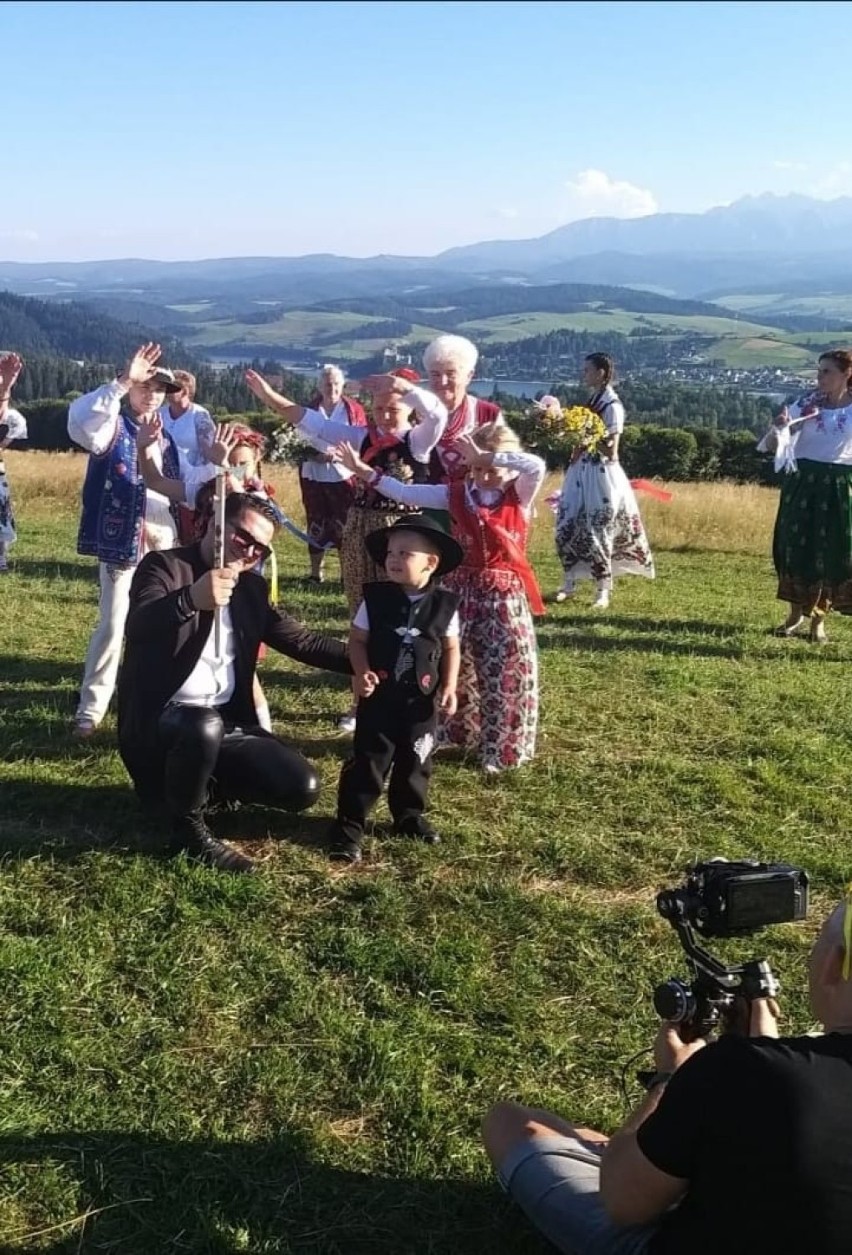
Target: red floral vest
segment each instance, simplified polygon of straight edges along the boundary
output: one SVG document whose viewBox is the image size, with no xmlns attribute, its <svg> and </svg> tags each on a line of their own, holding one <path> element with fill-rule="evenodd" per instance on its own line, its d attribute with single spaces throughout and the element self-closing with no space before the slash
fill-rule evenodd
<svg viewBox="0 0 852 1255">
<path fill-rule="evenodd" d="M 449 484 L 449 508 L 453 534 L 465 551 L 460 569 L 511 572 L 523 583 L 532 614 L 544 614 L 545 610 L 537 580 L 525 553 L 529 527 L 529 522 L 518 497 L 514 484 L 510 484 L 494 506 L 474 504 L 469 500 L 464 479 Z"/>
</svg>

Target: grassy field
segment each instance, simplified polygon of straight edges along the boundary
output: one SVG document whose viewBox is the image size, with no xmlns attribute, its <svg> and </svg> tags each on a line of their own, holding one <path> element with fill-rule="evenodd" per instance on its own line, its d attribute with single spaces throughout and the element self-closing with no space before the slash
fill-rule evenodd
<svg viewBox="0 0 852 1255">
<path fill-rule="evenodd" d="M 618 309 L 590 309 L 572 313 L 528 312 L 467 321 L 459 325 L 459 332 L 487 345 L 504 344 L 561 329 L 577 331 L 629 333 L 639 326 L 658 330 L 673 339 L 688 334 L 715 338 L 706 352 L 731 367 L 778 366 L 793 368 L 810 366 L 813 359 L 808 337 L 779 331 L 757 322 L 721 316 L 642 315 Z M 230 319 L 207 320 L 200 305 L 185 334 L 186 342 L 196 348 L 215 351 L 221 344 L 242 343 L 248 351 L 253 344 L 279 345 L 282 350 L 313 347 L 319 355 L 345 362 L 385 348 L 389 338 L 353 338 L 351 333 L 383 320 L 365 315 L 307 310 L 288 310 L 273 322 L 254 326 Z M 421 342 L 430 339 L 439 333 L 425 321 L 400 341 Z M 194 313 L 197 307 L 186 307 L 185 312 Z M 423 318 L 427 320 L 430 311 L 423 309 Z M 320 344 L 328 335 L 336 338 Z"/>
<path fill-rule="evenodd" d="M 319 764 L 325 789 L 315 813 L 300 818 L 245 810 L 216 817 L 216 830 L 262 860 L 260 875 L 241 881 L 158 856 L 158 834 L 140 825 L 116 749 L 112 719 L 93 743 L 73 743 L 67 725 L 95 607 L 94 565 L 75 556 L 76 494 L 85 463 L 79 455 L 11 454 L 8 461 L 22 537 L 0 588 L 0 781 L 0 952 L 5 992 L 0 1009 L 3 1090 L 0 1249 L 22 1255 L 213 1253 L 544 1255 L 545 1250 L 494 1187 L 478 1139 L 478 1119 L 494 1099 L 518 1096 L 611 1129 L 625 1113 L 619 1078 L 624 1062 L 653 1038 L 652 986 L 684 966 L 673 933 L 654 911 L 654 894 L 696 857 L 752 855 L 801 861 L 813 875 L 813 920 L 719 950 L 742 958 L 768 954 L 782 980 L 787 1026 L 811 1028 L 803 996 L 803 959 L 819 914 L 850 876 L 848 669 L 852 656 L 852 625 L 832 621 L 825 649 L 767 634 L 780 617 L 767 553 L 776 498 L 769 489 L 674 485 L 671 505 L 641 499 L 658 566 L 657 581 L 621 580 L 610 613 L 595 618 L 588 589 L 539 621 L 543 698 L 539 753 L 533 766 L 489 781 L 458 757 L 440 756 L 433 786 L 433 818 L 446 837 L 440 849 L 421 848 L 389 837 L 382 808 L 364 867 L 350 874 L 329 866 L 320 847 L 345 746 L 332 733 L 347 698 L 342 681 L 270 656 L 261 671 L 278 730 Z M 312 624 L 343 634 L 346 620 L 337 584 L 309 592 L 300 582 L 306 562 L 296 542 L 279 541 L 284 604 Z M 541 508 L 533 554 L 546 591 L 557 586 L 551 515 Z M 297 511 L 292 473 L 281 473 L 280 496 Z"/>
<path fill-rule="evenodd" d="M 761 315 L 792 314 L 814 315 L 834 319 L 848 320 L 852 325 L 852 293 L 827 292 L 819 295 L 801 296 L 784 293 L 747 293 L 727 295 L 718 299 L 717 303 L 730 309 L 741 310 L 759 319 Z"/>
</svg>

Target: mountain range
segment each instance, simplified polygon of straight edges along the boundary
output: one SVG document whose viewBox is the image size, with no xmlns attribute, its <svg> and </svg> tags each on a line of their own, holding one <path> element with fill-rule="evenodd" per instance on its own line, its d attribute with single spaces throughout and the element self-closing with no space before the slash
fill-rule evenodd
<svg viewBox="0 0 852 1255">
<path fill-rule="evenodd" d="M 750 197 L 700 213 L 660 213 L 633 219 L 591 218 L 566 224 L 538 238 L 488 241 L 457 247 L 431 257 L 381 255 L 365 259 L 319 254 L 296 257 L 247 257 L 174 262 L 127 259 L 72 263 L 0 263 L 0 288 L 41 297 L 125 297 L 132 301 L 160 305 L 228 297 L 295 305 L 343 297 L 400 293 L 429 287 L 446 288 L 464 275 L 479 282 L 553 283 L 568 282 L 655 288 L 672 296 L 711 298 L 769 287 L 776 294 L 796 285 L 817 291 L 852 292 L 852 196 L 826 201 L 799 195 Z"/>
</svg>

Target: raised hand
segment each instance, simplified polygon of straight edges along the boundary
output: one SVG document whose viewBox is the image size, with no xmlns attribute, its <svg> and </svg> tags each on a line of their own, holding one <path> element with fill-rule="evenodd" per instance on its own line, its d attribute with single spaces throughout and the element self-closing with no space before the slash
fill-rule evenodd
<svg viewBox="0 0 852 1255">
<path fill-rule="evenodd" d="M 246 371 L 244 376 L 245 382 L 250 391 L 261 401 L 266 402 L 278 395 L 268 382 L 256 371 L 250 369 Z"/>
<path fill-rule="evenodd" d="M 493 454 L 482 450 L 478 447 L 470 435 L 462 435 L 453 443 L 453 450 L 460 455 L 468 467 L 487 467 L 491 465 L 493 460 Z"/>
<path fill-rule="evenodd" d="M 160 345 L 152 342 L 140 346 L 129 361 L 125 371 L 125 377 L 130 384 L 142 384 L 151 379 L 156 372 L 158 362 L 162 352 Z"/>
<path fill-rule="evenodd" d="M 388 374 L 374 374 L 360 381 L 360 387 L 363 391 L 373 394 L 388 394 L 405 395 L 412 389 L 412 383 L 404 378 Z"/>
<path fill-rule="evenodd" d="M 363 479 L 369 479 L 373 473 L 373 468 L 361 458 L 358 452 L 349 443 L 340 443 L 330 448 L 329 452 L 332 460 L 342 465 L 353 474 Z"/>
<path fill-rule="evenodd" d="M 13 388 L 23 368 L 23 360 L 17 353 L 11 352 L 0 356 L 0 399 L 7 399 Z"/>
<path fill-rule="evenodd" d="M 208 449 L 208 460 L 217 466 L 227 466 L 231 454 L 239 441 L 233 424 L 221 423 L 216 426 L 213 440 Z"/>
<path fill-rule="evenodd" d="M 157 413 L 139 419 L 136 441 L 138 450 L 141 452 L 153 445 L 159 440 L 163 427 L 162 420 Z"/>
</svg>

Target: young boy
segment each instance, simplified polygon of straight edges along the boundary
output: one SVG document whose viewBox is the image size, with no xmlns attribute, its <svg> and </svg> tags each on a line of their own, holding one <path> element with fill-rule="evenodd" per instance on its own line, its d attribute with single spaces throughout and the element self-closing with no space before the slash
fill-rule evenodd
<svg viewBox="0 0 852 1255">
<path fill-rule="evenodd" d="M 331 858 L 353 864 L 360 862 L 365 823 L 389 774 L 388 801 L 396 833 L 416 837 L 430 844 L 439 844 L 440 836 L 424 818 L 438 708 L 449 717 L 456 712 L 459 663 L 457 595 L 437 586 L 438 579 L 461 563 L 462 547 L 431 517 L 414 512 L 366 537 L 370 557 L 385 570 L 387 581 L 366 584 L 350 631 L 349 651 L 358 703 L 352 756 L 343 766 L 339 783 L 337 818 L 331 829 Z"/>
</svg>

